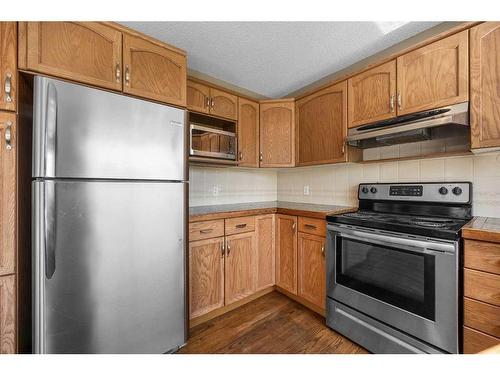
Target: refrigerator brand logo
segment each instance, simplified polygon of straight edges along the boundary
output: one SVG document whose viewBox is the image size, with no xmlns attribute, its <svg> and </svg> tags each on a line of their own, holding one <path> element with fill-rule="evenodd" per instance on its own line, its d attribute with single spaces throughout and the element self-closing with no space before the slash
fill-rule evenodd
<svg viewBox="0 0 500 375">
<path fill-rule="evenodd" d="M 182 127 L 182 123 L 177 121 L 170 121 L 170 124 L 173 126 L 177 126 Z"/>
</svg>

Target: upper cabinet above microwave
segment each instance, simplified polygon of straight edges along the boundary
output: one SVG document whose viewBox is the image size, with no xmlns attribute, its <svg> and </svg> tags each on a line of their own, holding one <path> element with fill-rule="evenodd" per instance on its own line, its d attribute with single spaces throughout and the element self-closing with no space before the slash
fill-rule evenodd
<svg viewBox="0 0 500 375">
<path fill-rule="evenodd" d="M 238 100 L 237 96 L 210 86 L 190 80 L 187 80 L 187 105 L 188 109 L 193 111 L 212 115 L 233 120 L 237 120 L 238 116 Z"/>
<path fill-rule="evenodd" d="M 349 105 L 348 116 L 348 127 L 352 127 L 387 119 L 397 116 L 441 107 L 468 101 L 468 31 L 466 30 L 412 51 L 403 55 L 398 58 L 354 76 L 348 80 Z"/>
<path fill-rule="evenodd" d="M 186 106 L 186 56 L 184 52 L 168 45 L 153 40 L 115 24 L 96 22 L 19 22 L 19 66 L 23 69 L 113 90 L 121 91 L 145 98 L 181 106 Z"/>
</svg>

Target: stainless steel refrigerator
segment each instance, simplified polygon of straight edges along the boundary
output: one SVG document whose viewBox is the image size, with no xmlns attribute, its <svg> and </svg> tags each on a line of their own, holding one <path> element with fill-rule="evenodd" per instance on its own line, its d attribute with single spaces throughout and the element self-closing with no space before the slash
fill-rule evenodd
<svg viewBox="0 0 500 375">
<path fill-rule="evenodd" d="M 185 110 L 65 82 L 38 76 L 34 78 L 34 104 L 32 181 L 33 265 L 33 344 L 35 353 L 162 353 L 175 350 L 186 341 L 185 287 L 186 207 L 187 182 L 185 150 L 186 140 Z"/>
</svg>

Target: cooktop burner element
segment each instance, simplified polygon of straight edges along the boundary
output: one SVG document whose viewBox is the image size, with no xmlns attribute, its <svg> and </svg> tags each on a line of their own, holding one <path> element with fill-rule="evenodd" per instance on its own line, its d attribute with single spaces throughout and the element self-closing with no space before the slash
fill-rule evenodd
<svg viewBox="0 0 500 375">
<path fill-rule="evenodd" d="M 341 223 L 355 226 L 407 233 L 439 238 L 450 239 L 458 238 L 461 227 L 467 223 L 472 217 L 470 199 L 472 187 L 470 183 L 420 183 L 418 184 L 360 184 L 358 192 L 359 200 L 359 210 L 355 212 L 328 216 L 327 220 L 332 223 Z"/>
</svg>

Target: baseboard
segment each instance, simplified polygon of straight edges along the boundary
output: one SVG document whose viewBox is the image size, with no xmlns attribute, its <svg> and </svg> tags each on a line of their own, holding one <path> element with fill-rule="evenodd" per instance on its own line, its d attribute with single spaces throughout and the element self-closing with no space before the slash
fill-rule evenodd
<svg viewBox="0 0 500 375">
<path fill-rule="evenodd" d="M 275 286 L 275 290 L 286 296 L 291 299 L 303 305 L 309 309 L 315 312 L 324 317 L 326 316 L 326 312 L 325 309 L 321 308 L 318 306 L 310 302 L 299 296 L 289 292 L 282 288 L 278 286 Z"/>
</svg>

